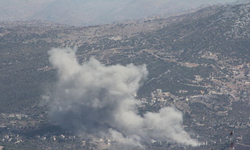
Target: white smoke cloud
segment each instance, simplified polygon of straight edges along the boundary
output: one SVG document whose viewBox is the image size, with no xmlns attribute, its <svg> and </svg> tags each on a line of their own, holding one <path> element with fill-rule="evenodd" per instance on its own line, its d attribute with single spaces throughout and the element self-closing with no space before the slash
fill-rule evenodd
<svg viewBox="0 0 250 150">
<path fill-rule="evenodd" d="M 105 136 L 111 138 L 120 143 L 137 146 L 142 146 L 144 142 L 149 142 L 153 140 L 169 141 L 186 145 L 198 146 L 198 141 L 191 139 L 187 132 L 183 128 L 182 123 L 183 121 L 181 112 L 173 108 L 168 107 L 160 109 L 158 113 L 147 112 L 142 116 L 137 114 L 137 106 L 140 105 L 140 101 L 134 98 L 134 95 L 140 87 L 142 82 L 146 79 L 148 72 L 145 65 L 139 66 L 135 66 L 132 64 L 125 66 L 120 65 L 106 66 L 93 58 L 88 61 L 81 64 L 78 63 L 75 53 L 76 51 L 69 48 L 61 49 L 54 48 L 48 52 L 50 56 L 49 61 L 58 71 L 58 79 L 56 87 L 47 98 L 50 103 L 50 114 L 51 120 L 66 128 L 73 130 L 79 133 L 86 133 Z"/>
</svg>

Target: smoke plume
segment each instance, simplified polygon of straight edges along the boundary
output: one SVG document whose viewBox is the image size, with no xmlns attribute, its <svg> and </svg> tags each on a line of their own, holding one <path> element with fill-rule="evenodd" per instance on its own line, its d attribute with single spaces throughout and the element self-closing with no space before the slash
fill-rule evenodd
<svg viewBox="0 0 250 150">
<path fill-rule="evenodd" d="M 88 61 L 81 64 L 78 62 L 75 54 L 76 50 L 69 49 L 59 49 L 55 48 L 47 52 L 50 56 L 49 60 L 52 65 L 58 71 L 58 80 L 55 89 L 51 91 L 49 96 L 50 108 L 50 119 L 65 128 L 73 130 L 79 134 L 84 134 L 84 133 L 102 136 L 113 139 L 117 142 L 122 144 L 140 146 L 145 142 L 149 142 L 153 140 L 168 141 L 186 145 L 190 145 L 194 146 L 199 145 L 197 141 L 190 138 L 188 134 L 183 128 L 182 123 L 183 121 L 181 112 L 173 108 L 167 107 L 160 109 L 158 113 L 148 112 L 142 116 L 138 115 L 137 108 L 140 104 L 140 101 L 135 98 L 134 95 L 137 91 L 147 76 L 148 72 L 145 65 L 139 66 L 135 66 L 131 64 L 124 66 L 120 65 L 106 66 L 102 64 L 97 60 L 92 58 Z"/>
</svg>

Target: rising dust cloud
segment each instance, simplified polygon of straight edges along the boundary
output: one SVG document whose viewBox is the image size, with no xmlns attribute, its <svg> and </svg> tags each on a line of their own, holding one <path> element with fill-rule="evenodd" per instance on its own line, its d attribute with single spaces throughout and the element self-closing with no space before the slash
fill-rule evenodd
<svg viewBox="0 0 250 150">
<path fill-rule="evenodd" d="M 147 77 L 148 73 L 145 65 L 137 66 L 130 64 L 125 66 L 119 65 L 106 66 L 93 58 L 81 64 L 79 64 L 76 57 L 75 50 L 68 48 L 63 49 L 55 48 L 48 52 L 49 56 L 49 60 L 53 67 L 55 67 L 58 73 L 58 80 L 54 89 L 50 93 L 48 97 L 50 108 L 49 114 L 52 121 L 67 129 L 73 130 L 76 133 L 84 135 L 85 133 L 110 138 L 121 144 L 136 146 L 141 146 L 145 143 L 153 140 L 158 141 L 167 141 L 186 145 L 197 146 L 198 142 L 190 138 L 188 134 L 183 128 L 182 124 L 183 120 L 181 112 L 173 108 L 167 107 L 160 109 L 158 113 L 147 112 L 142 116 L 137 114 L 137 108 L 140 104 L 140 101 L 133 96 L 137 91 Z"/>
</svg>

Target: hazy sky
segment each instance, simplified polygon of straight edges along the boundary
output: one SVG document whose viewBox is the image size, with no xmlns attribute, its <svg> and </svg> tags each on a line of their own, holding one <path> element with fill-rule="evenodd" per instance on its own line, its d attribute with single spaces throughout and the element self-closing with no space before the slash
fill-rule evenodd
<svg viewBox="0 0 250 150">
<path fill-rule="evenodd" d="M 0 0 L 0 21 L 3 20 L 13 21 L 16 20 L 44 20 L 51 21 L 59 23 L 75 25 L 87 25 L 103 23 L 109 23 L 114 21 L 118 21 L 122 20 L 144 18 L 150 15 L 159 14 L 173 13 L 189 9 L 196 8 L 202 5 L 209 5 L 221 3 L 229 3 L 237 1 L 235 0 L 34 0 Z"/>
</svg>

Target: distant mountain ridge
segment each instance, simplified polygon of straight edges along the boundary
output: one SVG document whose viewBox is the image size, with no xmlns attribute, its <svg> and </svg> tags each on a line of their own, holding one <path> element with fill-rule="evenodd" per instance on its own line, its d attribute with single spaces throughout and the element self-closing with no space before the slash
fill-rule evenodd
<svg viewBox="0 0 250 150">
<path fill-rule="evenodd" d="M 119 21 L 123 20 L 144 18 L 151 15 L 163 14 L 172 13 L 183 11 L 190 9 L 196 8 L 203 5 L 208 5 L 220 3 L 231 2 L 236 0 L 223 0 L 219 1 L 211 0 L 210 1 L 204 0 L 199 1 L 195 0 L 191 0 L 187 2 L 179 0 L 180 1 L 170 0 L 166 1 L 162 0 L 120 0 L 91 0 L 43 0 L 34 1 L 28 0 L 11 0 L 7 1 L 3 0 L 0 0 L 0 20 L 14 21 L 19 20 L 25 21 L 26 20 L 42 20 L 53 21 L 53 22 L 71 25 L 76 25 L 80 26 L 85 25 L 90 25 L 107 23 L 111 23 L 115 21 Z"/>
</svg>

